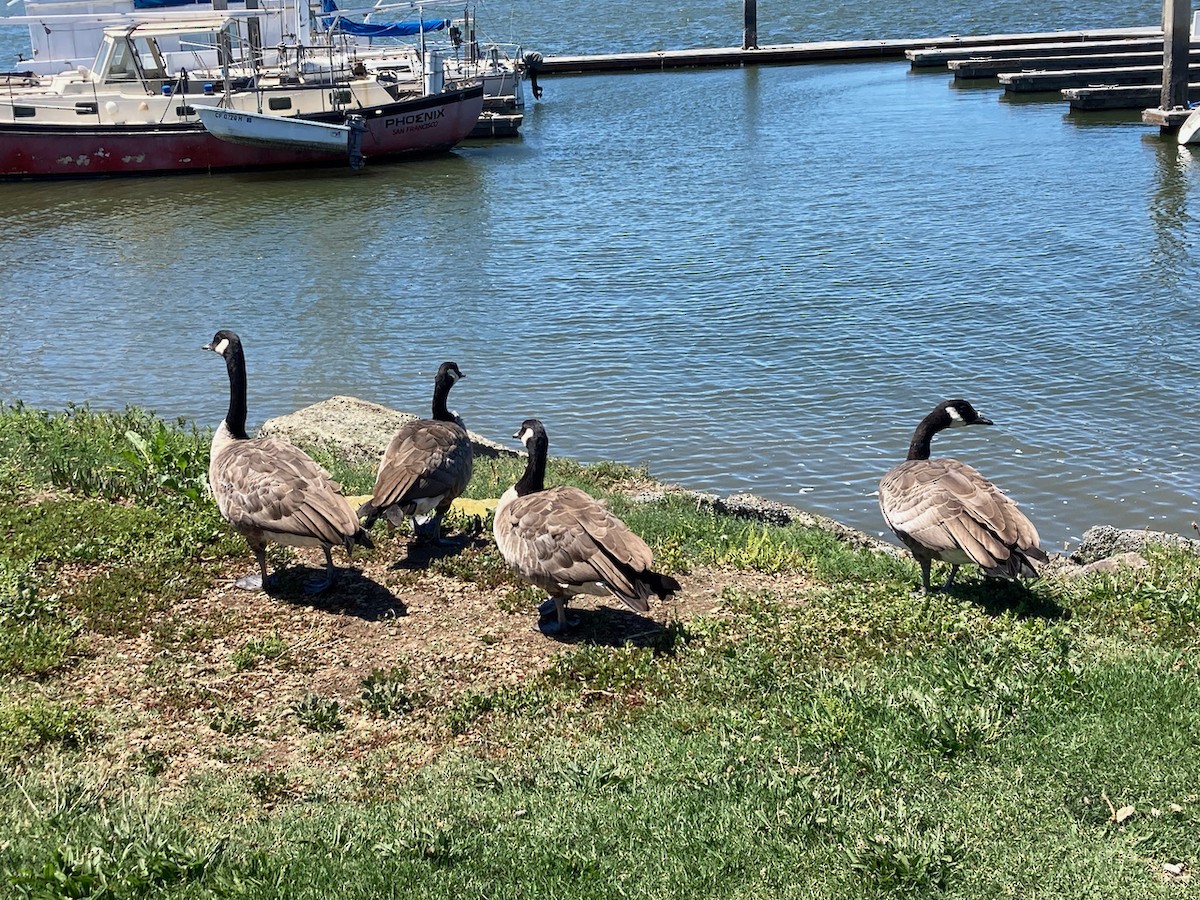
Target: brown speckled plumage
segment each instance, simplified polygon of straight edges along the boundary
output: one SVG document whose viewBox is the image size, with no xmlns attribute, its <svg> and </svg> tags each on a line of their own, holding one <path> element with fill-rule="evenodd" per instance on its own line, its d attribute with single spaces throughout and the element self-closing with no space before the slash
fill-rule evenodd
<svg viewBox="0 0 1200 900">
<path fill-rule="evenodd" d="M 544 476 L 548 444 L 543 426 L 537 419 L 526 420 L 518 434 L 529 450 L 529 462 L 524 476 L 501 497 L 494 516 L 494 535 L 502 557 L 519 576 L 548 593 L 553 601 L 560 628 L 566 625 L 564 606 L 570 596 L 581 593 L 614 595 L 635 611 L 649 611 L 648 598 L 655 595 L 665 600 L 681 588 L 676 579 L 651 570 L 652 553 L 648 545 L 602 503 L 578 488 L 567 486 L 544 488 Z"/>
<path fill-rule="evenodd" d="M 431 419 L 414 420 L 404 424 L 393 437 L 381 460 L 371 499 L 361 506 L 358 513 L 366 519 L 366 527 L 371 527 L 380 515 L 386 515 L 391 522 L 397 523 L 405 516 L 412 518 L 434 511 L 435 537 L 440 531 L 440 521 L 455 499 L 465 491 L 473 473 L 473 449 L 465 428 L 446 406 L 449 390 L 462 375 L 455 363 L 446 361 L 439 369 L 435 381 Z"/>
<path fill-rule="evenodd" d="M 930 589 L 930 561 L 941 560 L 953 566 L 946 587 L 950 586 L 959 566 L 968 562 L 979 566 L 987 575 L 1012 579 L 1037 576 L 1036 563 L 1046 562 L 1049 556 L 1040 549 L 1037 529 L 1014 502 L 971 465 L 952 458 L 929 459 L 932 435 L 952 425 L 993 424 L 962 399 L 942 402 L 919 424 L 910 447 L 908 459 L 889 470 L 879 484 L 880 509 L 890 528 L 912 553 L 922 569 L 923 589 Z"/>
<path fill-rule="evenodd" d="M 326 579 L 309 586 L 316 592 L 332 583 L 333 567 L 330 549 L 339 544 L 349 551 L 356 543 L 370 547 L 370 541 L 336 481 L 306 453 L 282 439 L 266 437 L 251 439 L 245 434 L 246 396 L 245 364 L 241 343 L 234 331 L 219 331 L 207 348 L 225 357 L 230 380 L 230 407 L 225 419 L 214 434 L 210 454 L 209 484 L 222 516 L 245 538 L 258 560 L 262 585 L 270 582 L 266 567 L 266 545 L 271 541 L 290 546 L 323 548 L 327 564 Z M 254 587 L 258 584 L 249 577 L 239 580 L 239 587 Z"/>
</svg>

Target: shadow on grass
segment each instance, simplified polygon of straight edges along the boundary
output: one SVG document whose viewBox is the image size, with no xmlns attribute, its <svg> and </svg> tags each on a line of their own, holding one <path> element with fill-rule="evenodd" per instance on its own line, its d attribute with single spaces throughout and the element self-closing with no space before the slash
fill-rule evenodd
<svg viewBox="0 0 1200 900">
<path fill-rule="evenodd" d="M 297 605 L 309 606 L 326 612 L 353 616 L 368 621 L 378 621 L 407 615 L 407 606 L 386 588 L 366 576 L 356 568 L 337 568 L 335 584 L 317 595 L 305 593 L 305 583 L 319 577 L 324 570 L 301 566 L 289 566 L 276 571 L 276 580 L 268 594 L 273 598 Z"/>
<path fill-rule="evenodd" d="M 473 535 L 462 534 L 444 539 L 446 543 L 436 543 L 425 540 L 410 539 L 406 546 L 405 555 L 391 564 L 390 569 L 416 570 L 428 568 L 437 561 L 451 556 L 458 555 L 469 549 L 482 548 L 487 542 Z"/>
<path fill-rule="evenodd" d="M 949 595 L 973 603 L 992 617 L 1010 613 L 1020 619 L 1070 620 L 1071 612 L 1048 597 L 1044 596 L 1024 583 L 992 578 L 985 578 L 954 585 L 949 589 Z"/>
<path fill-rule="evenodd" d="M 598 646 L 621 647 L 628 645 L 653 649 L 659 652 L 670 652 L 681 635 L 680 628 L 670 625 L 665 626 L 650 618 L 623 607 L 601 606 L 595 609 L 578 608 L 571 605 L 570 615 L 579 619 L 579 624 L 561 634 L 546 634 L 547 638 L 565 644 L 573 645 L 588 644 Z"/>
</svg>

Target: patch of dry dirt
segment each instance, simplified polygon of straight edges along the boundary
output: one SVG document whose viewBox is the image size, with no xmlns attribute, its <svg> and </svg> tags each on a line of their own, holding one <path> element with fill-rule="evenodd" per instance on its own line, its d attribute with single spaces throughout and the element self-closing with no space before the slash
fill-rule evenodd
<svg viewBox="0 0 1200 900">
<path fill-rule="evenodd" d="M 683 589 L 671 602 L 653 604 L 648 616 L 632 612 L 614 599 L 579 597 L 571 604 L 582 622 L 562 640 L 540 633 L 533 601 L 514 605 L 509 584 L 490 589 L 427 569 L 428 558 L 404 536 L 376 535 L 377 551 L 342 568 L 336 585 L 318 597 L 306 596 L 301 585 L 323 568 L 321 552 L 299 552 L 280 572 L 280 585 L 272 594 L 244 592 L 232 586 L 232 579 L 254 568 L 251 554 L 206 593 L 177 603 L 134 637 L 87 635 L 89 656 L 68 674 L 62 687 L 102 714 L 108 737 L 102 752 L 116 768 L 135 770 L 156 759 L 168 784 L 202 773 L 282 772 L 311 766 L 353 780 L 353 770 L 365 757 L 380 754 L 395 756 L 398 765 L 417 765 L 457 738 L 446 727 L 446 713 L 465 692 L 492 692 L 538 676 L 575 645 L 655 645 L 669 623 L 720 614 L 722 589 L 733 583 L 746 590 L 803 590 L 803 578 L 706 569 L 679 578 Z M 410 713 L 390 719 L 373 716 L 361 705 L 362 681 L 376 669 L 406 670 L 405 690 L 418 699 Z M 329 735 L 313 734 L 300 724 L 293 705 L 308 694 L 338 701 L 343 728 Z M 287 653 L 240 670 L 235 663 L 239 650 L 277 638 Z M 335 552 L 335 560 L 344 567 L 345 556 Z"/>
</svg>

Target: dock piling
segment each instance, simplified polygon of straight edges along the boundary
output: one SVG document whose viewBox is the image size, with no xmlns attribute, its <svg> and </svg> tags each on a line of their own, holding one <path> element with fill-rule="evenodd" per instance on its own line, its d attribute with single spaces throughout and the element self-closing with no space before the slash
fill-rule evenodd
<svg viewBox="0 0 1200 900">
<path fill-rule="evenodd" d="M 757 5 L 756 0 L 743 0 L 743 50 L 757 49 Z"/>
</svg>

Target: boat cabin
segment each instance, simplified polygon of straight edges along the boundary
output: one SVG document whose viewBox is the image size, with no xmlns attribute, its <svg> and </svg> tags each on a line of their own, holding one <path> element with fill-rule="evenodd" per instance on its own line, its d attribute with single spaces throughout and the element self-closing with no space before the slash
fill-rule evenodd
<svg viewBox="0 0 1200 900">
<path fill-rule="evenodd" d="M 92 84 L 111 85 L 123 90 L 140 84 L 148 94 L 155 94 L 186 79 L 189 70 L 214 70 L 223 57 L 227 68 L 235 51 L 241 44 L 236 20 L 222 17 L 209 17 L 170 24 L 143 24 L 105 28 L 90 74 Z"/>
</svg>

